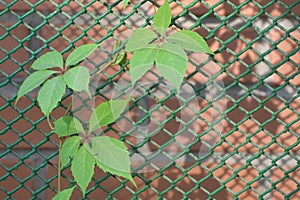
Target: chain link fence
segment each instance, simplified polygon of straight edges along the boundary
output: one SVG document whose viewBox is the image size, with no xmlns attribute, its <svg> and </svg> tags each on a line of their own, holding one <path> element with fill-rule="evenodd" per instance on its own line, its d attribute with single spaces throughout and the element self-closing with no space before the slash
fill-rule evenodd
<svg viewBox="0 0 300 200">
<path fill-rule="evenodd" d="M 98 134 L 104 134 L 119 138 L 126 143 L 130 151 L 133 176 L 138 186 L 137 189 L 128 181 L 97 170 L 87 191 L 86 199 L 271 199 L 300 199 L 299 185 L 300 181 L 299 161 L 300 143 L 300 99 L 299 95 L 300 75 L 300 54 L 299 50 L 300 30 L 300 0 L 184 0 L 170 2 L 173 16 L 170 30 L 187 29 L 194 30 L 204 37 L 216 55 L 214 57 L 195 53 L 190 54 L 188 68 L 180 94 L 176 96 L 171 85 L 160 77 L 154 69 L 150 71 L 132 89 L 128 72 L 125 66 L 113 66 L 106 69 L 91 86 L 94 96 L 93 101 L 83 97 L 78 99 L 72 110 L 82 121 L 86 121 L 85 109 L 105 100 L 125 96 L 133 97 L 127 112 L 114 124 L 106 127 Z M 134 0 L 124 10 L 121 1 L 72 0 L 0 0 L 0 195 L 1 199 L 51 199 L 57 191 L 57 175 L 58 139 L 50 129 L 37 104 L 35 90 L 24 97 L 15 105 L 16 95 L 21 83 L 33 71 L 29 68 L 33 61 L 46 52 L 52 50 L 60 51 L 66 56 L 77 46 L 87 43 L 101 43 L 99 50 L 91 55 L 84 63 L 93 74 L 108 62 L 113 44 L 119 39 L 124 40 L 137 28 L 153 24 L 153 14 L 164 1 Z M 72 99 L 72 93 L 68 92 L 52 116 L 54 120 L 63 114 Z M 70 171 L 66 168 L 62 175 L 62 186 L 66 188 L 74 184 Z M 77 187 L 71 199 L 81 199 L 81 195 Z"/>
</svg>

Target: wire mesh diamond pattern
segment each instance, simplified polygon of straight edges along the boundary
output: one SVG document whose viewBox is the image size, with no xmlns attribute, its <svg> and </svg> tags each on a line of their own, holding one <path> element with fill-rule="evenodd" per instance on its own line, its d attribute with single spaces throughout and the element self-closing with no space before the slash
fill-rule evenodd
<svg viewBox="0 0 300 200">
<path fill-rule="evenodd" d="M 94 102 L 83 97 L 78 100 L 78 106 L 74 111 L 85 120 L 84 109 L 91 109 L 91 105 L 105 100 L 122 96 L 133 97 L 126 113 L 114 124 L 108 126 L 98 133 L 121 139 L 130 150 L 133 177 L 137 184 L 137 189 L 129 181 L 105 173 L 97 169 L 86 194 L 86 199 L 266 199 L 299 199 L 300 195 L 298 188 L 300 183 L 299 168 L 299 160 L 300 100 L 299 96 L 300 74 L 299 44 L 300 36 L 300 2 L 289 0 L 266 1 L 262 0 L 182 0 L 170 1 L 173 16 L 170 31 L 182 29 L 194 30 L 204 37 L 215 54 L 215 57 L 197 53 L 189 53 L 189 65 L 179 97 L 174 93 L 173 86 L 163 79 L 153 67 L 132 89 L 128 69 L 124 66 L 113 66 L 105 70 L 91 86 L 95 98 Z M 26 0 L 0 1 L 0 178 L 0 199 L 51 199 L 57 191 L 57 174 L 58 138 L 54 135 L 40 111 L 36 100 L 37 90 L 21 98 L 17 106 L 15 103 L 17 91 L 23 81 L 32 71 L 29 67 L 35 59 L 50 50 L 58 50 L 65 57 L 77 46 L 88 43 L 97 43 L 101 44 L 98 52 L 91 55 L 84 63 L 93 74 L 110 59 L 113 44 L 119 39 L 126 40 L 133 30 L 153 24 L 153 14 L 164 1 L 134 0 L 124 9 L 121 1 L 86 0 L 64 1 L 58 0 L 40 1 Z M 52 119 L 56 119 L 64 113 L 73 96 L 69 90 L 60 104 L 53 112 Z M 62 184 L 65 188 L 74 184 L 69 167 L 62 172 Z M 78 199 L 82 198 L 78 187 L 71 198 Z"/>
</svg>

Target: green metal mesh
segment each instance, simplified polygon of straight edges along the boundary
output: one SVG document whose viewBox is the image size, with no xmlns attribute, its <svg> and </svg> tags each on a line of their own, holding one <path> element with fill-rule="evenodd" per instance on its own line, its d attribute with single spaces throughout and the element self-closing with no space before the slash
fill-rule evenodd
<svg viewBox="0 0 300 200">
<path fill-rule="evenodd" d="M 108 135 L 119 138 L 124 141 L 129 148 L 132 158 L 133 176 L 138 185 L 137 189 L 127 181 L 96 170 L 93 180 L 87 191 L 86 199 L 299 199 L 300 173 L 298 169 L 299 163 L 300 100 L 299 96 L 300 74 L 299 76 L 300 2 L 296 0 L 223 0 L 219 1 L 207 0 L 170 1 L 173 13 L 172 29 L 188 29 L 196 31 L 202 35 L 216 54 L 214 57 L 191 53 L 188 71 L 185 77 L 181 97 L 176 97 L 172 87 L 154 70 L 147 73 L 145 79 L 153 84 L 148 85 L 138 84 L 139 88 L 132 94 L 134 98 L 127 113 L 115 124 L 107 127 L 102 131 Z M 92 55 L 84 64 L 92 71 L 96 71 L 108 61 L 112 45 L 117 38 L 126 39 L 132 30 L 152 24 L 153 13 L 162 2 L 150 1 L 132 1 L 124 11 L 121 1 L 108 1 L 14 0 L 12 1 L 0 1 L 0 68 L 0 193 L 1 199 L 50 199 L 57 191 L 57 158 L 58 140 L 48 126 L 45 117 L 40 113 L 36 99 L 36 90 L 25 97 L 15 106 L 17 91 L 25 77 L 32 72 L 29 67 L 34 60 L 49 50 L 58 50 L 66 56 L 69 51 L 82 44 L 92 42 L 101 43 L 101 53 Z M 131 86 L 126 68 L 123 66 L 110 68 L 103 73 L 102 78 L 93 86 L 98 101 L 129 95 Z M 68 93 L 53 114 L 53 119 L 62 115 L 67 108 L 72 94 Z M 74 184 L 70 170 L 63 170 L 62 186 L 67 187 Z M 81 199 L 78 187 L 72 199 Z M 90 105 L 88 99 L 81 99 L 83 106 Z M 126 126 L 126 131 L 119 129 Z M 159 110 L 163 108 L 163 116 Z M 151 128 L 144 132 L 152 124 Z"/>
</svg>

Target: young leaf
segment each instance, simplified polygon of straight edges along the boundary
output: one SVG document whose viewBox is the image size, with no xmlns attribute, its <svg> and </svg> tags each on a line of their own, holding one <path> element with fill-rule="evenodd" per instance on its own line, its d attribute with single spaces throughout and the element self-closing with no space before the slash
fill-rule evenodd
<svg viewBox="0 0 300 200">
<path fill-rule="evenodd" d="M 168 27 L 170 26 L 172 15 L 170 7 L 168 1 L 166 1 L 157 11 L 157 12 L 154 16 L 154 26 L 157 31 L 160 35 L 164 35 Z"/>
<path fill-rule="evenodd" d="M 73 191 L 75 187 L 74 185 L 72 188 L 69 188 L 59 192 L 51 199 L 53 200 L 69 200 Z"/>
<path fill-rule="evenodd" d="M 53 52 L 49 52 L 43 55 L 36 60 L 35 61 L 32 65 L 31 68 L 37 70 L 43 70 L 55 67 L 63 68 L 63 59 L 62 55 L 59 52 L 55 51 L 51 51 Z"/>
<path fill-rule="evenodd" d="M 178 45 L 187 50 L 197 52 L 203 52 L 211 54 L 214 54 L 210 49 L 207 44 L 205 40 L 198 34 L 195 32 L 188 30 L 183 30 L 173 34 L 166 39 L 170 41 L 171 42 L 173 42 Z"/>
<path fill-rule="evenodd" d="M 116 175 L 129 179 L 136 187 L 136 185 L 130 173 L 130 163 L 129 154 L 127 148 L 124 144 L 124 143 L 116 139 L 106 136 L 99 136 L 97 137 L 93 137 L 91 140 L 91 148 L 90 150 L 94 156 L 96 160 L 96 164 L 106 172 L 108 172 L 114 175 Z"/>
<path fill-rule="evenodd" d="M 176 87 L 178 92 L 179 92 L 180 87 L 187 67 L 188 62 L 188 58 L 184 50 L 175 45 L 168 43 L 164 43 L 160 48 L 157 54 L 156 59 L 156 66 L 157 68 L 160 72 L 163 77 L 164 77 Z"/>
<path fill-rule="evenodd" d="M 53 74 L 57 71 L 47 70 L 43 70 L 41 71 L 37 71 L 33 73 L 25 79 L 25 80 L 21 86 L 18 92 L 18 94 L 16 102 L 17 103 L 20 97 L 38 87 Z"/>
<path fill-rule="evenodd" d="M 77 48 L 67 57 L 66 62 L 66 67 L 68 66 L 72 66 L 77 64 L 85 59 L 96 49 L 97 49 L 98 45 L 99 44 L 86 44 Z"/>
<path fill-rule="evenodd" d="M 73 89 L 75 91 L 79 92 L 84 91 L 88 93 L 90 95 L 89 89 L 90 75 L 88 70 L 86 67 L 78 66 L 74 68 L 68 70 L 64 73 L 63 78 L 69 88 Z"/>
<path fill-rule="evenodd" d="M 101 127 L 109 124 L 114 122 L 121 114 L 124 110 L 128 102 L 128 99 L 124 100 L 109 100 L 111 101 L 101 103 L 100 105 L 96 107 L 96 108 L 93 112 L 90 118 L 89 125 L 89 132 L 91 132 Z"/>
<path fill-rule="evenodd" d="M 74 177 L 74 179 L 82 190 L 83 195 L 85 195 L 86 189 L 92 178 L 94 171 L 95 162 L 95 158 L 91 155 L 89 151 L 87 150 L 86 145 L 83 145 L 83 146 L 79 148 L 79 150 L 75 152 L 72 163 L 71 168 L 72 173 Z"/>
<path fill-rule="evenodd" d="M 78 136 L 73 136 L 65 140 L 65 141 L 62 146 L 60 157 L 61 166 L 61 170 L 69 163 L 71 158 L 73 158 L 74 155 L 78 150 L 81 140 L 82 139 Z"/>
<path fill-rule="evenodd" d="M 127 61 L 127 55 L 125 51 L 124 50 L 119 52 L 114 56 L 114 58 L 112 60 L 112 65 L 121 65 L 121 66 L 125 64 Z"/>
<path fill-rule="evenodd" d="M 48 117 L 51 112 L 57 105 L 60 100 L 61 102 L 62 97 L 64 94 L 66 89 L 66 85 L 61 76 L 57 76 L 49 80 L 47 80 L 38 93 L 37 101 L 38 101 L 40 107 L 42 112 Z"/>
<path fill-rule="evenodd" d="M 63 116 L 54 122 L 54 125 L 56 133 L 59 137 L 67 136 L 78 133 L 83 133 L 84 131 L 84 130 L 79 120 L 70 116 Z"/>
<path fill-rule="evenodd" d="M 155 58 L 158 48 L 157 44 L 150 44 L 143 48 L 136 51 L 133 55 L 130 61 L 130 76 L 132 81 L 132 85 L 134 85 L 136 81 L 144 75 L 151 67 L 154 64 Z"/>
<path fill-rule="evenodd" d="M 130 0 L 123 0 L 123 7 L 125 10 L 128 3 Z"/>
<path fill-rule="evenodd" d="M 138 30 L 134 31 L 132 35 L 130 36 L 126 45 L 125 51 L 130 52 L 135 51 L 135 50 L 143 48 L 152 41 L 157 38 L 156 34 L 151 30 L 146 28 L 142 28 L 140 29 L 136 29 Z"/>
<path fill-rule="evenodd" d="M 122 49 L 117 52 L 116 52 L 115 51 L 121 48 L 122 48 L 122 41 L 118 40 L 117 40 L 112 50 L 112 52 L 115 52 L 114 54 L 113 55 L 111 61 L 112 59 L 112 65 L 121 65 L 125 64 L 127 59 L 127 55 L 124 49 Z"/>
</svg>

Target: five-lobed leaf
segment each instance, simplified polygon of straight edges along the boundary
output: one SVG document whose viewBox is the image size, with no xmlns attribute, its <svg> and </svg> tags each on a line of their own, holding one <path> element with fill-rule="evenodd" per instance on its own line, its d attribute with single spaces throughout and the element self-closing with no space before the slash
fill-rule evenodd
<svg viewBox="0 0 300 200">
<path fill-rule="evenodd" d="M 214 54 L 208 46 L 206 42 L 200 35 L 195 32 L 188 30 L 182 30 L 173 34 L 166 39 L 170 41 L 170 42 L 174 42 L 177 45 L 187 50 L 197 52 L 203 52 L 211 54 Z"/>
<path fill-rule="evenodd" d="M 163 77 L 165 78 L 175 86 L 177 90 L 178 93 L 187 67 L 188 62 L 188 58 L 184 50 L 175 45 L 168 43 L 164 43 L 160 48 L 155 59 L 157 68 Z"/>
<path fill-rule="evenodd" d="M 57 67 L 63 69 L 63 58 L 61 54 L 59 52 L 55 51 L 51 51 L 43 55 L 36 60 L 34 62 L 31 67 L 32 69 L 39 70 L 43 70 L 52 68 Z"/>
<path fill-rule="evenodd" d="M 69 188 L 59 192 L 51 199 L 53 200 L 69 200 L 73 191 L 75 187 L 74 185 L 72 188 Z"/>
<path fill-rule="evenodd" d="M 76 151 L 73 157 L 72 165 L 71 166 L 71 170 L 75 180 L 81 189 L 83 194 L 84 195 L 85 195 L 86 189 L 90 182 L 94 173 L 95 159 L 90 153 L 87 149 L 87 144 L 81 146 L 78 151 Z"/>
<path fill-rule="evenodd" d="M 150 44 L 145 47 L 136 51 L 133 55 L 130 61 L 130 76 L 132 81 L 132 85 L 134 85 L 136 81 L 144 75 L 151 67 L 154 63 L 157 51 L 158 45 L 156 44 Z"/>
<path fill-rule="evenodd" d="M 95 131 L 97 129 L 103 126 L 105 126 L 114 122 L 121 114 L 124 110 L 129 100 L 127 99 L 123 100 L 111 100 L 107 102 L 104 102 L 97 106 L 96 108 L 93 112 L 90 118 L 89 125 L 89 132 Z"/>
<path fill-rule="evenodd" d="M 66 85 L 62 77 L 60 76 L 58 76 L 46 81 L 38 93 L 37 101 L 38 101 L 40 107 L 42 112 L 48 117 L 51 112 L 57 105 L 60 100 L 61 102 L 62 97 L 64 94 L 66 89 Z"/>
<path fill-rule="evenodd" d="M 70 54 L 67 58 L 66 61 L 66 67 L 69 66 L 73 66 L 77 64 L 87 58 L 99 45 L 97 44 L 86 44 L 77 48 L 72 52 Z"/>
<path fill-rule="evenodd" d="M 170 7 L 168 1 L 167 1 L 159 8 L 154 16 L 154 26 L 157 31 L 160 35 L 164 35 L 167 30 L 168 27 L 170 26 L 172 15 Z"/>
<path fill-rule="evenodd" d="M 75 91 L 79 92 L 84 91 L 88 93 L 90 96 L 89 87 L 90 79 L 90 75 L 88 70 L 86 67 L 78 66 L 68 70 L 64 73 L 63 78 L 69 88 L 73 89 Z"/>
<path fill-rule="evenodd" d="M 59 170 L 61 170 L 69 163 L 71 158 L 73 158 L 74 154 L 77 152 L 81 141 L 81 137 L 77 136 L 73 136 L 69 138 L 63 143 L 60 155 L 61 169 Z"/>
<path fill-rule="evenodd" d="M 40 84 L 41 84 L 48 79 L 51 75 L 55 73 L 57 71 L 47 70 L 43 70 L 41 71 L 37 71 L 33 73 L 25 79 L 25 80 L 21 86 L 18 92 L 18 94 L 16 102 L 18 102 L 19 98 L 31 91 L 40 86 Z"/>
<path fill-rule="evenodd" d="M 56 133 L 59 137 L 67 136 L 78 133 L 83 133 L 84 131 L 82 125 L 79 120 L 70 116 L 63 116 L 54 122 L 54 126 Z"/>
<path fill-rule="evenodd" d="M 103 171 L 108 172 L 115 175 L 123 177 L 129 179 L 136 187 L 136 185 L 130 173 L 130 163 L 129 154 L 127 148 L 124 144 L 124 143 L 114 138 L 112 138 L 108 136 L 98 136 L 100 137 L 95 137 L 91 139 L 91 147 L 90 151 L 94 156 L 96 160 L 96 163 Z"/>
<path fill-rule="evenodd" d="M 186 53 L 184 50 L 214 54 L 210 49 L 203 38 L 195 32 L 188 30 L 184 30 L 177 32 L 166 38 L 167 42 L 162 43 L 161 48 L 149 43 L 154 41 L 152 34 L 153 34 L 151 30 L 145 28 L 139 29 L 132 34 L 126 46 L 126 51 L 135 51 L 130 61 L 130 76 L 132 81 L 132 85 L 148 71 L 153 63 L 155 63 L 157 68 L 163 77 L 165 78 L 175 86 L 178 93 L 188 64 L 188 58 Z M 168 1 L 166 1 L 158 10 L 154 17 L 154 26 L 158 33 L 163 36 L 171 23 L 172 15 Z M 147 40 L 147 35 L 150 36 L 151 40 Z"/>
<path fill-rule="evenodd" d="M 141 28 L 136 30 L 135 30 L 129 38 L 127 43 L 126 46 L 125 51 L 130 52 L 143 48 L 151 42 L 157 38 L 157 36 L 152 30 L 145 28 Z"/>
</svg>

